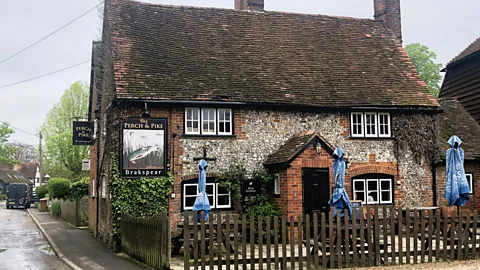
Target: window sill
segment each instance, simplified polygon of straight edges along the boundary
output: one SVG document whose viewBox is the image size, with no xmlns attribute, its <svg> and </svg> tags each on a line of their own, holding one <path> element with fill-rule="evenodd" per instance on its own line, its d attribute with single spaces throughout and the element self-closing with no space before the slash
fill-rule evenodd
<svg viewBox="0 0 480 270">
<path fill-rule="evenodd" d="M 349 139 L 356 140 L 393 140 L 396 138 L 392 137 L 356 137 L 350 136 Z"/>
<path fill-rule="evenodd" d="M 208 135 L 190 134 L 183 134 L 182 133 L 181 138 L 192 139 L 236 139 L 237 137 L 237 135 Z"/>
</svg>

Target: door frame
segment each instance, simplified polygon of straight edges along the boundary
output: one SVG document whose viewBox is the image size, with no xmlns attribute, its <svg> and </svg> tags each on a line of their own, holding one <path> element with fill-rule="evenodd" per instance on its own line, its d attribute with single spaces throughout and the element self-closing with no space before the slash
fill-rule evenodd
<svg viewBox="0 0 480 270">
<path fill-rule="evenodd" d="M 328 167 L 324 168 L 315 168 L 307 167 L 303 167 L 301 168 L 302 172 L 302 214 L 305 215 L 306 215 L 305 210 L 305 201 L 304 203 L 305 197 L 305 190 L 304 179 L 304 175 L 306 171 L 316 171 L 324 173 L 326 172 L 327 173 L 328 185 L 328 192 L 329 196 L 331 195 L 330 192 L 330 172 Z"/>
</svg>

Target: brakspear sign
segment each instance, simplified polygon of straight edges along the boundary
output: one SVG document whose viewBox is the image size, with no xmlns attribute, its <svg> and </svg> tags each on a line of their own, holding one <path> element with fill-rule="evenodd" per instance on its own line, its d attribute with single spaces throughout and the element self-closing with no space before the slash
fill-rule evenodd
<svg viewBox="0 0 480 270">
<path fill-rule="evenodd" d="M 131 178 L 138 177 L 157 177 L 162 175 L 166 175 L 166 141 L 167 119 L 162 119 L 129 118 L 122 123 L 122 136 L 121 167 L 121 173 L 123 177 Z"/>
<path fill-rule="evenodd" d="M 73 145 L 92 145 L 94 141 L 93 136 L 94 130 L 94 126 L 93 122 L 78 121 L 74 121 L 73 124 Z"/>
</svg>

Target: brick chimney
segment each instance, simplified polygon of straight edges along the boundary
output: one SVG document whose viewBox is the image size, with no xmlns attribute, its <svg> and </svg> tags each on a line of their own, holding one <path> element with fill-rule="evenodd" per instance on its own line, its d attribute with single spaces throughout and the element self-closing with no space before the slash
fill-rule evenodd
<svg viewBox="0 0 480 270">
<path fill-rule="evenodd" d="M 235 0 L 235 10 L 248 11 L 255 11 L 260 12 L 264 11 L 264 0 Z"/>
<path fill-rule="evenodd" d="M 378 20 L 382 20 L 387 28 L 393 31 L 396 36 L 402 44 L 401 16 L 400 0 L 374 0 L 374 9 L 375 11 L 374 18 Z"/>
</svg>

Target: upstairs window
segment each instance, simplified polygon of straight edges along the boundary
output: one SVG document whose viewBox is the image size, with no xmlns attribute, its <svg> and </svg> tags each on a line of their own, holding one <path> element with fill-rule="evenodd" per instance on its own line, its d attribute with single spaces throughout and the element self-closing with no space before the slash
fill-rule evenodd
<svg viewBox="0 0 480 270">
<path fill-rule="evenodd" d="M 231 109 L 219 108 L 185 108 L 185 134 L 204 135 L 233 135 L 233 123 L 232 119 L 233 117 Z"/>
<path fill-rule="evenodd" d="M 369 138 L 384 137 L 391 137 L 391 124 L 390 113 L 363 112 L 351 112 L 351 137 L 365 137 Z"/>
</svg>

